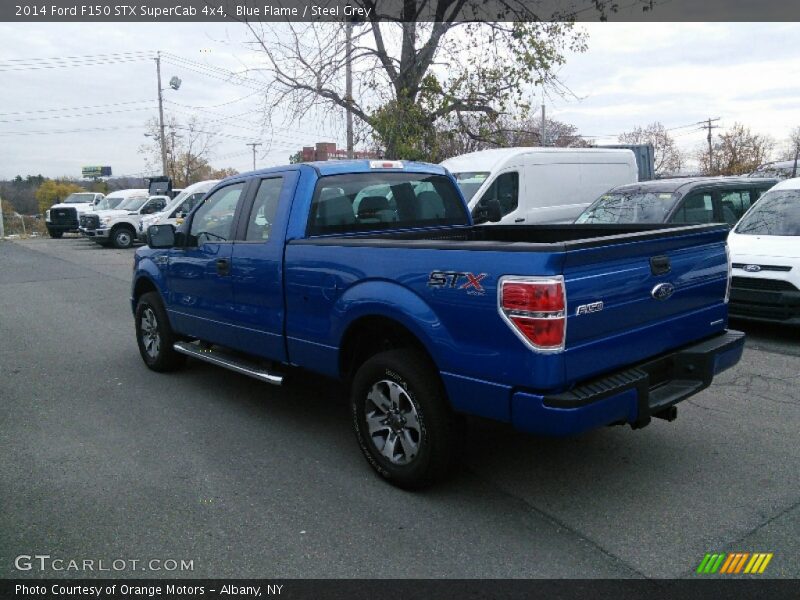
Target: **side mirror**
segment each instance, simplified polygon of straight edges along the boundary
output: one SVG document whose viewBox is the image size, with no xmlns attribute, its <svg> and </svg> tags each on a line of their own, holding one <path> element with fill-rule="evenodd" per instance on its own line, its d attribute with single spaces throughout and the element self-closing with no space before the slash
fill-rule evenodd
<svg viewBox="0 0 800 600">
<path fill-rule="evenodd" d="M 176 232 L 174 226 L 170 224 L 163 225 L 151 225 L 147 231 L 147 243 L 149 247 L 156 249 L 166 249 L 174 247 L 176 242 Z"/>
<path fill-rule="evenodd" d="M 503 219 L 502 210 L 500 204 L 497 200 L 490 200 L 487 205 L 486 215 L 487 221 L 495 223 L 499 222 Z"/>
</svg>

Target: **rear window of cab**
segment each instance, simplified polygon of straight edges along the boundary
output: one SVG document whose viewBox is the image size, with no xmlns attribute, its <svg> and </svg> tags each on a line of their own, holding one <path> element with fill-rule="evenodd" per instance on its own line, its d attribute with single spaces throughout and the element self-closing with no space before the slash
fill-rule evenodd
<svg viewBox="0 0 800 600">
<path fill-rule="evenodd" d="M 325 176 L 318 180 L 313 198 L 307 228 L 307 235 L 311 236 L 445 225 L 469 225 L 469 218 L 465 207 L 451 179 L 444 175 L 417 173 L 380 171 L 374 172 Z"/>
</svg>

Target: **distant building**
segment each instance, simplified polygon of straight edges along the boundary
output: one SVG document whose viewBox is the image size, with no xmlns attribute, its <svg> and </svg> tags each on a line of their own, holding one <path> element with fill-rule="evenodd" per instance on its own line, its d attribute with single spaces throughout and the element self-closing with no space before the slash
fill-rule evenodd
<svg viewBox="0 0 800 600">
<path fill-rule="evenodd" d="M 314 146 L 304 146 L 300 153 L 302 163 L 303 162 L 338 160 L 348 159 L 346 149 L 338 149 L 336 143 L 328 142 L 319 142 Z M 375 159 L 380 158 L 377 153 L 368 151 L 353 151 L 353 158 L 364 159 Z"/>
</svg>

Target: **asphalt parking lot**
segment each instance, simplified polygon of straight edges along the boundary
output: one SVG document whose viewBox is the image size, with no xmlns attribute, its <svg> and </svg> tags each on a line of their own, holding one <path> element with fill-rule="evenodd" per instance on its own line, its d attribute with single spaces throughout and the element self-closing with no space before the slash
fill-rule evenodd
<svg viewBox="0 0 800 600">
<path fill-rule="evenodd" d="M 691 577 L 706 552 L 771 552 L 775 555 L 763 577 L 800 577 L 800 331 L 773 326 L 739 324 L 750 334 L 742 362 L 707 390 L 682 404 L 676 422 L 657 421 L 643 430 L 615 427 L 567 440 L 532 438 L 489 423 L 472 424 L 461 471 L 445 484 L 423 493 L 402 492 L 380 481 L 366 465 L 354 440 L 342 391 L 321 378 L 296 376 L 279 389 L 218 368 L 192 361 L 182 372 L 166 375 L 150 372 L 138 357 L 128 297 L 133 251 L 105 250 L 82 238 L 42 239 L 0 243 L 0 577 L 99 576 L 103 573 L 17 571 L 13 560 L 20 554 L 47 554 L 65 559 L 192 559 L 194 570 L 169 574 L 186 577 L 604 577 Z M 165 572 L 127 570 L 114 576 L 164 576 Z"/>
</svg>

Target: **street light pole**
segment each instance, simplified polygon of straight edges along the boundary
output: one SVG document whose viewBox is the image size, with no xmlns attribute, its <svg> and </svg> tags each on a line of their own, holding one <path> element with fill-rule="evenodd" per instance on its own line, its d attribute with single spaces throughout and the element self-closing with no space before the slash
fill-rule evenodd
<svg viewBox="0 0 800 600">
<path fill-rule="evenodd" d="M 352 160 L 354 149 L 353 119 L 352 108 L 352 41 L 353 23 L 349 19 L 346 23 L 345 34 L 346 47 L 345 68 L 345 96 L 347 105 L 346 114 L 346 130 L 347 152 L 347 158 Z"/>
<path fill-rule="evenodd" d="M 168 170 L 164 120 L 163 103 L 161 77 L 161 63 L 160 50 L 155 58 L 157 70 L 158 96 L 160 131 L 160 145 L 162 164 L 163 175 L 167 175 Z"/>
</svg>

